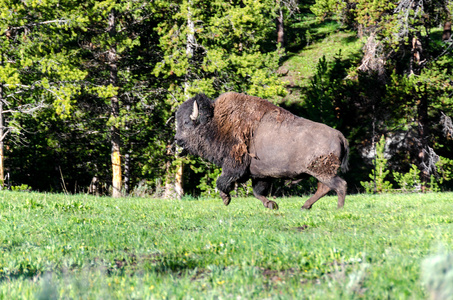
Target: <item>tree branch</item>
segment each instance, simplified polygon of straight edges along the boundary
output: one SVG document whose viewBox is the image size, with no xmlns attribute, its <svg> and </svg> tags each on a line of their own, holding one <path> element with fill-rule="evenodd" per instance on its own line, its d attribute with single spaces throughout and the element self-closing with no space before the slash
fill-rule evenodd
<svg viewBox="0 0 453 300">
<path fill-rule="evenodd" d="M 66 24 L 64 23 L 69 23 L 69 20 L 62 19 L 59 19 L 55 20 L 51 20 L 47 21 L 39 22 L 32 23 L 16 27 L 9 27 L 2 32 L 1 35 L 4 35 L 8 33 L 9 31 L 25 29 L 28 29 L 35 26 L 51 24 L 55 23 Z"/>
<path fill-rule="evenodd" d="M 0 138 L 0 141 L 3 141 L 4 139 L 10 131 L 9 127 Z"/>
</svg>

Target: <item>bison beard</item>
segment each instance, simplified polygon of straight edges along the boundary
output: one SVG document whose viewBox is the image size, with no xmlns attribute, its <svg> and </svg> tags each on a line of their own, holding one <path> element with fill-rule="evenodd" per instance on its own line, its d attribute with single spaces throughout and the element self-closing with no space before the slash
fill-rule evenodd
<svg viewBox="0 0 453 300">
<path fill-rule="evenodd" d="M 275 210 L 279 206 L 266 198 L 273 178 L 301 179 L 308 174 L 315 177 L 319 180 L 317 192 L 303 205 L 302 209 L 308 209 L 321 197 L 331 190 L 335 190 L 338 195 L 338 207 L 343 207 L 346 190 L 346 182 L 336 175 L 340 167 L 346 170 L 349 150 L 347 141 L 340 132 L 325 125 L 298 117 L 264 99 L 237 93 L 229 92 L 222 95 L 212 103 L 205 95 L 200 94 L 182 104 L 176 115 L 177 125 L 176 142 L 190 153 L 208 160 L 222 167 L 222 173 L 216 183 L 225 205 L 229 204 L 231 199 L 229 193 L 233 188 L 235 182 L 244 182 L 251 178 L 255 197 L 261 200 L 264 206 Z"/>
</svg>

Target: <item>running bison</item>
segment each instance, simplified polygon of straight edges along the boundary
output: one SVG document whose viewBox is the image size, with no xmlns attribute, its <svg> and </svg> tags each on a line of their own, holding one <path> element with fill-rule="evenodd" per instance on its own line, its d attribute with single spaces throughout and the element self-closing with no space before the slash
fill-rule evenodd
<svg viewBox="0 0 453 300">
<path fill-rule="evenodd" d="M 316 193 L 304 203 L 301 209 L 310 209 L 317 200 L 333 189 L 338 195 L 338 208 L 343 207 L 347 188 L 346 181 L 337 176 L 338 169 L 347 170 L 349 148 L 348 143 L 342 133 L 326 125 L 298 117 L 284 109 L 274 105 L 266 100 L 256 97 L 238 93 L 229 92 L 222 95 L 213 102 L 203 94 L 199 94 L 183 103 L 178 110 L 176 115 L 177 129 L 175 138 L 177 144 L 183 148 L 183 152 L 199 156 L 221 167 L 222 172 L 216 183 L 224 204 L 229 205 L 231 198 L 229 194 L 236 182 L 244 182 L 251 178 L 254 196 L 263 202 L 264 206 L 271 209 L 278 209 L 278 204 L 266 198 L 273 178 L 284 178 L 297 181 L 311 175 L 319 181 Z"/>
</svg>

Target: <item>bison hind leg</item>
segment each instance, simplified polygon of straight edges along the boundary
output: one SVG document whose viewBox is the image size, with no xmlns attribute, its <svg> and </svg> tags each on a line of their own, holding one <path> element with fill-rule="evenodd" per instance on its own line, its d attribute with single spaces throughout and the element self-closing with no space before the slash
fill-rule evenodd
<svg viewBox="0 0 453 300">
<path fill-rule="evenodd" d="M 347 190 L 347 182 L 338 176 L 334 176 L 336 177 L 333 177 L 330 184 L 331 184 L 331 189 L 335 190 L 338 196 L 338 208 L 342 208 L 344 206 L 345 198 Z"/>
<path fill-rule="evenodd" d="M 302 207 L 302 209 L 310 209 L 314 203 L 322 197 L 326 195 L 330 190 L 334 190 L 338 196 L 338 208 L 342 208 L 344 205 L 347 187 L 347 182 L 338 176 L 336 176 L 329 178 L 321 178 L 317 177 L 318 181 L 318 188 L 314 195 L 306 201 L 306 202 Z"/>
<path fill-rule="evenodd" d="M 309 198 L 302 207 L 302 209 L 311 209 L 312 205 L 318 200 L 325 195 L 331 190 L 328 186 L 319 181 L 317 190 L 314 195 Z"/>
<path fill-rule="evenodd" d="M 264 179 L 252 179 L 252 183 L 253 191 L 254 196 L 261 201 L 266 208 L 278 210 L 278 206 L 276 202 L 267 199 L 266 196 L 268 195 L 271 184 L 272 183 L 268 180 Z"/>
</svg>

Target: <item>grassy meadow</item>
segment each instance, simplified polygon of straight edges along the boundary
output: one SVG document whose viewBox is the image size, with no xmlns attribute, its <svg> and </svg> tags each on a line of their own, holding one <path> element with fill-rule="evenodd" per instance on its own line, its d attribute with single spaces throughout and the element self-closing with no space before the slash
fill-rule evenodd
<svg viewBox="0 0 453 300">
<path fill-rule="evenodd" d="M 275 212 L 264 208 L 259 200 L 252 198 L 233 198 L 231 205 L 226 208 L 220 199 L 195 199 L 169 200 L 138 198 L 126 198 L 116 199 L 83 195 L 62 195 L 0 191 L 0 299 L 300 299 L 424 299 L 437 296 L 453 285 L 453 193 L 366 195 L 347 196 L 344 210 L 336 210 L 336 196 L 323 197 L 309 212 L 299 210 L 306 197 L 276 199 L 281 209 Z"/>
</svg>

